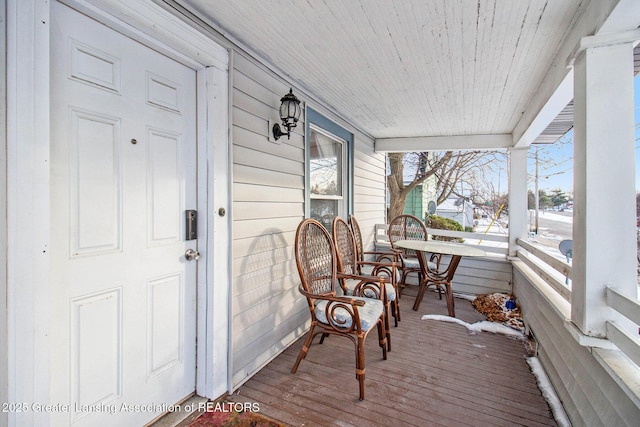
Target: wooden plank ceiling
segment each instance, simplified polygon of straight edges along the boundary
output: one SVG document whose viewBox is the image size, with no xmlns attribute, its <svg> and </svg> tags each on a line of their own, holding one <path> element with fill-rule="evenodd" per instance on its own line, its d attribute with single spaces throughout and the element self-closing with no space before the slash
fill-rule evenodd
<svg viewBox="0 0 640 427">
<path fill-rule="evenodd" d="M 582 0 L 521 0 L 517 1 L 483 0 L 308 0 L 176 0 L 179 4 L 194 13 L 218 31 L 303 89 L 345 116 L 348 121 L 375 138 L 472 135 L 496 135 L 512 133 L 545 77 L 561 45 L 584 11 L 586 2 Z"/>
</svg>

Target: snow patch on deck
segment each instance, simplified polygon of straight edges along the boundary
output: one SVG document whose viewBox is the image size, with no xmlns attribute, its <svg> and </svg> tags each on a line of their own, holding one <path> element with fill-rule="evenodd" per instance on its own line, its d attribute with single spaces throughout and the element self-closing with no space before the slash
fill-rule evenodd
<svg viewBox="0 0 640 427">
<path fill-rule="evenodd" d="M 475 333 L 484 331 L 499 334 L 501 334 L 522 339 L 526 339 L 525 335 L 521 332 L 505 325 L 487 321 L 481 321 L 470 324 L 454 317 L 442 315 L 423 315 L 421 319 L 424 320 L 435 320 L 456 323 L 466 327 L 470 331 Z"/>
<path fill-rule="evenodd" d="M 571 424 L 565 412 L 561 402 L 556 393 L 538 358 L 536 357 L 527 357 L 527 362 L 531 368 L 533 373 L 537 380 L 538 386 L 546 400 L 549 404 L 556 421 L 560 427 L 571 427 Z"/>
</svg>

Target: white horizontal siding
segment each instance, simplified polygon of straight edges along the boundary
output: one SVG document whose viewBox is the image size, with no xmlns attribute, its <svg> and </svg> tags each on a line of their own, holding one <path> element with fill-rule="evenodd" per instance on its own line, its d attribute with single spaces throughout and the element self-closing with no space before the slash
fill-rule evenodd
<svg viewBox="0 0 640 427">
<path fill-rule="evenodd" d="M 256 214 L 256 211 L 260 211 L 263 219 L 272 219 L 293 216 L 291 217 L 301 218 L 304 214 L 303 208 L 299 203 L 293 202 L 288 203 L 282 202 L 266 202 L 250 201 L 240 202 L 234 202 L 234 211 L 233 216 L 234 220 L 250 220 L 254 218 Z"/>
<path fill-rule="evenodd" d="M 295 229 L 288 231 L 284 231 L 278 234 L 269 235 L 263 239 L 263 243 L 257 242 L 254 237 L 244 238 L 238 238 L 234 240 L 233 249 L 234 260 L 242 260 L 247 257 L 256 255 L 256 252 L 262 252 L 272 250 L 276 248 L 286 248 L 292 252 L 290 258 L 293 258 L 293 248 L 295 233 Z M 237 270 L 239 274 L 243 272 L 243 266 L 237 263 L 233 271 Z M 264 243 L 265 240 L 271 240 L 270 242 Z"/>
<path fill-rule="evenodd" d="M 289 85 L 240 53 L 235 53 L 233 63 L 232 117 L 233 193 L 232 217 L 233 221 L 232 264 L 232 339 L 233 386 L 237 387 L 303 334 L 308 327 L 309 319 L 307 304 L 298 291 L 299 278 L 294 259 L 294 246 L 295 230 L 304 216 L 305 180 L 304 115 L 290 139 L 280 139 L 280 143 L 272 143 L 267 140 L 268 120 L 277 122 L 280 99 L 289 89 Z M 368 233 L 364 243 L 373 249 L 373 230 L 376 223 L 385 222 L 385 155 L 374 153 L 372 139 L 356 132 L 354 148 L 354 211 L 364 231 Z M 315 109 L 333 120 L 331 113 L 314 104 Z M 299 91 L 293 91 L 305 102 Z"/>
<path fill-rule="evenodd" d="M 232 306 L 235 311 L 244 310 L 245 314 L 237 320 L 238 333 L 232 336 L 233 348 L 237 355 L 252 351 L 251 347 L 254 341 L 265 335 L 265 322 L 271 329 L 277 325 L 277 321 L 270 321 L 281 317 L 281 305 L 286 304 L 287 307 L 294 307 L 299 294 L 296 288 L 291 287 L 287 278 L 274 279 L 270 276 L 270 272 L 257 271 L 252 274 L 243 276 L 240 280 L 246 283 L 252 282 L 252 289 L 236 296 Z M 286 266 L 280 266 L 282 270 L 286 270 Z"/>
<path fill-rule="evenodd" d="M 236 146 L 255 151 L 259 153 L 270 154 L 289 160 L 296 161 L 303 161 L 304 157 L 304 149 L 302 136 L 295 133 L 291 134 L 291 139 L 281 138 L 278 143 L 267 143 L 266 138 L 268 126 L 267 121 L 258 120 L 254 117 L 245 112 L 240 112 L 234 121 L 235 125 L 234 130 L 234 142 Z M 261 136 L 265 138 L 264 142 L 255 136 Z M 240 158 L 237 161 L 241 163 L 246 159 Z M 246 129 L 250 127 L 255 129 Z"/>
<path fill-rule="evenodd" d="M 302 218 L 290 217 L 280 217 L 278 218 L 258 218 L 233 222 L 243 226 L 234 229 L 234 242 L 246 238 L 263 239 L 269 242 L 274 242 L 281 233 L 289 231 L 294 231 Z M 257 209 L 255 212 L 256 217 L 261 214 Z M 266 245 L 262 243 L 256 241 L 256 244 Z"/>
<path fill-rule="evenodd" d="M 514 290 L 522 307 L 525 324 L 534 333 L 539 345 L 539 357 L 573 425 L 603 426 L 624 425 L 637 425 L 640 415 L 640 410 L 593 356 L 588 347 L 583 347 L 577 343 L 565 326 L 566 319 L 569 314 L 553 306 L 532 284 L 527 272 L 529 268 L 516 261 L 518 267 L 514 268 Z"/>
<path fill-rule="evenodd" d="M 453 291 L 457 293 L 475 295 L 494 293 L 511 293 L 513 276 L 511 262 L 503 258 L 495 257 L 473 258 L 463 257 L 459 264 L 452 282 Z M 407 281 L 410 284 L 417 284 L 416 275 L 410 275 Z M 443 257 L 441 267 L 444 268 L 448 265 L 450 258 L 446 256 Z"/>
<path fill-rule="evenodd" d="M 505 259 L 491 259 L 490 257 L 479 259 L 467 258 L 463 257 L 457 269 L 453 282 L 453 288 L 455 292 L 471 294 L 483 294 L 496 292 L 507 293 L 512 292 L 512 270 L 511 263 Z"/>
<path fill-rule="evenodd" d="M 356 211 L 361 212 L 368 209 L 365 208 L 369 206 L 369 210 L 374 210 L 382 204 L 384 203 L 384 198 L 376 196 L 371 196 L 364 194 L 359 194 L 356 192 L 354 196 L 361 208 Z"/>
<path fill-rule="evenodd" d="M 363 160 L 355 159 L 355 165 L 360 168 L 355 171 L 355 177 L 356 182 L 359 181 L 366 187 L 374 188 L 378 190 L 384 190 L 386 187 L 386 181 L 383 179 L 382 181 L 378 175 L 380 170 L 384 170 L 384 167 L 379 168 L 377 173 L 374 171 L 367 170 L 358 166 Z"/>
<path fill-rule="evenodd" d="M 360 226 L 365 250 L 374 250 L 375 238 L 375 224 L 384 222 L 386 215 L 386 156 L 382 154 L 373 152 L 373 141 L 363 136 L 356 135 L 354 143 L 354 214 Z"/>
<path fill-rule="evenodd" d="M 373 201 L 379 202 L 379 198 L 384 198 L 385 196 L 381 192 L 385 190 L 373 187 L 368 187 L 364 185 L 370 181 L 366 181 L 357 179 L 356 178 L 355 183 L 357 189 L 356 193 L 362 196 L 366 196 L 370 198 L 370 200 L 375 200 Z M 359 181 L 362 183 L 358 186 Z"/>
<path fill-rule="evenodd" d="M 274 202 L 278 200 L 278 199 L 283 202 L 295 202 L 300 201 L 300 196 L 303 192 L 302 190 L 294 189 L 287 189 L 279 188 L 277 196 L 269 194 L 267 189 L 265 189 L 263 185 L 245 184 L 239 183 L 233 185 L 233 190 L 235 194 L 234 201 L 247 201 Z"/>
<path fill-rule="evenodd" d="M 268 120 L 277 121 L 280 98 L 290 89 L 287 84 L 238 52 L 234 56 L 232 75 L 233 202 L 231 215 L 233 219 L 232 302 L 232 335 L 231 340 L 233 371 L 233 385 L 238 386 L 292 342 L 304 329 L 309 317 L 306 303 L 297 290 L 298 277 L 293 256 L 293 242 L 296 228 L 304 214 L 304 116 L 290 139 L 283 138 L 277 143 L 268 142 Z"/>
<path fill-rule="evenodd" d="M 300 166 L 304 159 L 303 147 L 293 147 L 285 143 L 281 144 L 266 143 L 266 126 L 264 132 L 265 141 L 265 145 L 256 144 L 255 138 L 258 134 L 239 128 L 235 128 L 234 138 L 237 142 L 234 148 L 234 152 L 238 158 L 234 163 L 283 172 L 287 171 L 286 165 L 274 164 L 268 162 L 273 159 L 281 159 L 287 163 L 295 164 L 298 167 L 288 172 L 293 173 L 302 174 L 304 170 Z M 302 146 L 301 138 L 292 135 L 292 141 L 299 138 Z M 263 161 L 263 163 L 256 164 L 256 161 Z"/>
</svg>

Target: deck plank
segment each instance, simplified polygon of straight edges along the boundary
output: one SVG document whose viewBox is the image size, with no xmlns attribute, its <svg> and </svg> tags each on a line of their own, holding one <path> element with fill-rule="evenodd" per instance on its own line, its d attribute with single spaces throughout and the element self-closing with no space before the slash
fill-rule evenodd
<svg viewBox="0 0 640 427">
<path fill-rule="evenodd" d="M 358 401 L 358 385 L 354 371 L 355 357 L 353 344 L 349 340 L 334 336 L 328 337 L 321 346 L 317 338 L 295 374 L 290 373 L 303 341 L 299 340 L 286 350 L 229 397 L 230 401 L 259 403 L 262 414 L 290 426 L 354 425 L 383 426 L 466 426 L 557 426 L 526 361 L 526 349 L 522 341 L 488 332 L 470 333 L 462 325 L 434 320 L 421 320 L 423 314 L 446 314 L 446 304 L 433 293 L 427 293 L 418 312 L 410 310 L 417 290 L 412 286 L 407 288 L 401 301 L 402 320 L 397 328 L 392 328 L 392 350 L 384 361 L 374 332 L 367 340 L 365 353 L 366 361 L 365 401 Z M 456 316 L 471 324 L 485 319 L 465 299 L 456 299 Z"/>
</svg>

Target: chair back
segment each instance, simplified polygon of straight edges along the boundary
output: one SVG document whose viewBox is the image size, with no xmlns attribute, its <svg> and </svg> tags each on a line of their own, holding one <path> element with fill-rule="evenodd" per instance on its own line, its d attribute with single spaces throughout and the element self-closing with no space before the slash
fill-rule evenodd
<svg viewBox="0 0 640 427">
<path fill-rule="evenodd" d="M 354 237 L 356 243 L 357 253 L 357 259 L 360 261 L 364 261 L 364 255 L 363 242 L 361 230 L 357 221 L 354 215 L 349 215 L 349 224 Z"/>
<path fill-rule="evenodd" d="M 337 261 L 334 246 L 331 237 L 323 225 L 314 219 L 305 219 L 298 226 L 295 239 L 295 258 L 303 289 L 307 292 L 318 296 L 327 295 L 336 296 L 336 285 Z"/>
<path fill-rule="evenodd" d="M 358 252 L 355 239 L 351 229 L 348 224 L 343 218 L 335 217 L 332 226 L 332 233 L 338 261 L 338 271 L 344 274 L 360 274 L 358 263 Z"/>
<path fill-rule="evenodd" d="M 389 240 L 392 248 L 401 250 L 405 257 L 417 257 L 417 252 L 396 247 L 395 242 L 402 240 L 427 240 L 428 235 L 425 224 L 418 218 L 412 215 L 404 214 L 396 217 L 389 223 L 388 234 Z"/>
</svg>

